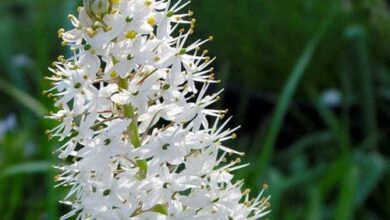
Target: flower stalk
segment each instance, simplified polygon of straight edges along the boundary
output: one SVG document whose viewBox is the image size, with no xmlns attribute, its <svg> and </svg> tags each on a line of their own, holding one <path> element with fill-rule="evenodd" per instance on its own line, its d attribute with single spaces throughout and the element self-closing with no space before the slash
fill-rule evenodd
<svg viewBox="0 0 390 220">
<path fill-rule="evenodd" d="M 139 148 L 141 145 L 139 136 L 137 119 L 135 113 L 134 107 L 130 104 L 123 106 L 123 110 L 124 114 L 125 117 L 131 119 L 131 122 L 129 127 L 128 128 L 129 134 L 130 132 L 131 141 L 132 145 L 136 148 Z M 118 84 L 120 89 L 127 90 L 128 88 L 128 81 L 125 79 L 119 79 L 119 83 Z"/>
</svg>

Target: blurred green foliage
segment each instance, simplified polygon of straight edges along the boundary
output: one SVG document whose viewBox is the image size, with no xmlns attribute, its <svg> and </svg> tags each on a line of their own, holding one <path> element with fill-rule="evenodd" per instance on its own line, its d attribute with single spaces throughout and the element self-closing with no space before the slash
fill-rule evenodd
<svg viewBox="0 0 390 220">
<path fill-rule="evenodd" d="M 209 50 L 218 57 L 216 64 L 218 77 L 224 79 L 227 90 L 238 87 L 239 100 L 235 112 L 238 116 L 236 123 L 245 125 L 248 118 L 259 128 L 256 132 L 243 132 L 241 138 L 230 144 L 240 146 L 248 153 L 245 159 L 253 165 L 236 173 L 242 178 L 247 178 L 247 186 L 257 192 L 266 181 L 269 185 L 269 192 L 272 196 L 272 214 L 269 219 L 335 219 L 339 220 L 356 219 L 368 220 L 390 219 L 390 152 L 389 148 L 390 116 L 390 24 L 389 4 L 382 0 L 239 0 L 193 1 L 191 7 L 198 22 L 196 37 L 215 36 L 215 41 L 209 45 Z M 65 209 L 57 203 L 67 193 L 62 189 L 54 189 L 53 177 L 56 173 L 50 165 L 56 162 L 52 153 L 57 143 L 48 141 L 44 131 L 52 125 L 41 117 L 52 107 L 50 101 L 41 95 L 41 91 L 50 87 L 42 78 L 51 62 L 63 52 L 56 34 L 58 28 L 69 25 L 65 17 L 69 13 L 74 12 L 79 2 L 70 0 L 2 0 L 0 4 L 0 37 L 2 44 L 0 48 L 0 128 L 5 118 L 14 115 L 17 122 L 14 128 L 2 134 L 0 129 L 0 212 L 3 220 L 26 219 L 56 219 Z M 341 101 L 335 106 L 324 103 L 323 92 L 331 87 L 341 95 Z M 249 101 L 252 96 L 263 97 L 272 104 L 272 111 L 263 111 L 261 105 L 251 110 Z M 252 119 L 258 114 L 265 114 L 258 122 Z M 231 96 L 226 96 L 225 103 L 230 103 Z"/>
</svg>

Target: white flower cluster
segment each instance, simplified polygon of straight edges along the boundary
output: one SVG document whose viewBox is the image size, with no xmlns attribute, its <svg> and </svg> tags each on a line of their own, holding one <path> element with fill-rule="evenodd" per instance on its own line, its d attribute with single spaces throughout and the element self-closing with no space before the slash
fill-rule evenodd
<svg viewBox="0 0 390 220">
<path fill-rule="evenodd" d="M 209 85 L 219 82 L 213 78 L 212 59 L 207 56 L 207 51 L 200 51 L 200 47 L 212 38 L 203 41 L 199 40 L 191 44 L 185 43 L 194 30 L 195 20 L 191 18 L 192 12 L 181 13 L 188 2 L 183 3 L 179 0 L 172 4 L 170 0 L 84 0 L 84 7 L 80 7 L 78 17 L 68 16 L 75 29 L 68 31 L 61 29 L 59 33 L 64 45 L 70 46 L 73 56 L 67 59 L 61 56 L 51 69 L 53 75 L 47 78 L 52 81 L 53 88 L 45 93 L 54 98 L 59 111 L 51 114 L 49 118 L 59 120 L 60 124 L 48 132 L 51 137 L 56 137 L 65 144 L 58 150 L 60 158 L 69 164 L 58 167 L 63 173 L 56 177 L 59 186 L 67 186 L 71 188 L 63 203 L 71 206 L 71 211 L 60 219 L 66 219 L 75 216 L 79 219 L 114 220 L 125 219 L 199 219 L 203 220 L 212 219 L 225 220 L 260 219 L 269 212 L 269 199 L 260 195 L 254 199 L 249 198 L 249 190 L 241 191 L 242 181 L 234 182 L 231 172 L 243 167 L 238 159 L 228 163 L 227 154 L 240 155 L 240 153 L 223 146 L 223 141 L 233 138 L 235 129 L 225 129 L 228 120 L 221 122 L 227 110 L 214 110 L 209 107 L 219 99 L 217 94 L 207 95 Z"/>
</svg>

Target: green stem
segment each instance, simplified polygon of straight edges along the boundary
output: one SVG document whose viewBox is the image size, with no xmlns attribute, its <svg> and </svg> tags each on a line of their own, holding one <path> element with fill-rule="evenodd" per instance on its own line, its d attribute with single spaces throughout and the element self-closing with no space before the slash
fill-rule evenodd
<svg viewBox="0 0 390 220">
<path fill-rule="evenodd" d="M 130 134 L 131 143 L 135 148 L 139 148 L 141 145 L 140 139 L 139 135 L 138 122 L 137 116 L 136 116 L 134 107 L 130 104 L 123 106 L 123 108 L 125 117 L 130 119 L 132 120 L 128 128 L 128 130 Z M 148 169 L 147 162 L 146 160 L 137 160 L 137 165 L 140 169 L 139 178 L 142 179 L 146 178 L 147 170 Z M 120 89 L 128 89 L 128 83 L 127 79 L 124 79 L 120 78 L 118 84 Z"/>
<path fill-rule="evenodd" d="M 128 129 L 130 133 L 131 138 L 131 142 L 132 144 L 135 148 L 139 148 L 141 146 L 140 141 L 138 129 L 137 116 L 136 118 L 134 107 L 130 104 L 125 106 L 124 107 L 124 111 L 125 117 L 133 119 L 132 120 Z"/>
<path fill-rule="evenodd" d="M 124 114 L 126 118 L 128 118 L 132 120 L 130 126 L 129 124 L 128 131 L 130 132 L 131 140 L 132 145 L 136 148 L 138 148 L 141 146 L 140 141 L 138 129 L 138 125 L 137 121 L 138 121 L 136 116 L 134 107 L 130 104 L 124 106 Z M 125 79 L 120 78 L 118 84 L 120 89 L 128 89 L 128 81 Z"/>
</svg>

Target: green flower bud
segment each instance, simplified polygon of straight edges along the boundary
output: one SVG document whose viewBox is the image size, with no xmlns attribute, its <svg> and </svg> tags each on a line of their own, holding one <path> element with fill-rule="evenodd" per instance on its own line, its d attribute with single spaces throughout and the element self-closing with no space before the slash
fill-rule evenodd
<svg viewBox="0 0 390 220">
<path fill-rule="evenodd" d="M 111 4 L 110 0 L 84 0 L 84 6 L 88 14 L 93 17 L 101 17 L 101 15 L 109 12 L 110 10 Z"/>
</svg>

